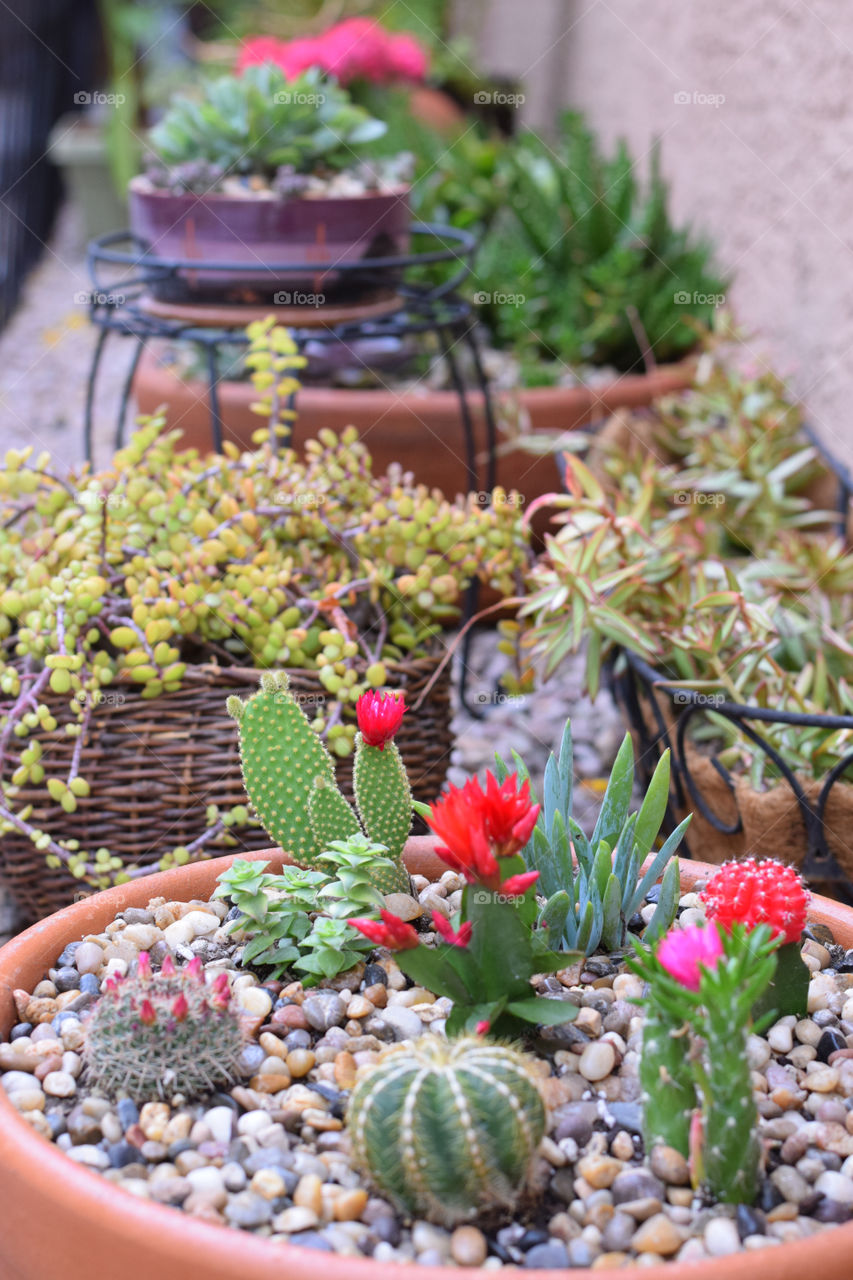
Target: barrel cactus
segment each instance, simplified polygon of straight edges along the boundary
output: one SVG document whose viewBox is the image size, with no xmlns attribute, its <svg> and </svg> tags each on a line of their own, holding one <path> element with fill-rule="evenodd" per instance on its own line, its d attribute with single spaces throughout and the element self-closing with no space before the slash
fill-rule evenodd
<svg viewBox="0 0 853 1280">
<path fill-rule="evenodd" d="M 470 1036 L 451 1041 L 428 1035 L 386 1050 L 353 1090 L 347 1120 L 355 1158 L 380 1190 L 399 1210 L 421 1215 L 449 1227 L 494 1206 L 512 1207 L 523 1188 L 532 1160 L 545 1130 L 546 1110 L 527 1056 L 510 1048 Z"/>
<path fill-rule="evenodd" d="M 122 1092 L 133 1098 L 168 1097 L 178 1093 L 195 1098 L 234 1081 L 238 1074 L 238 1060 L 244 1043 L 240 1017 L 231 1004 L 227 974 L 220 974 L 208 986 L 198 957 L 178 971 L 168 955 L 158 973 L 152 972 L 147 952 L 139 954 L 136 971 L 121 979 L 111 979 L 87 1020 L 84 1056 L 87 1082 L 110 1097 Z"/>
<path fill-rule="evenodd" d="M 356 709 L 359 723 L 354 766 L 354 782 L 358 815 L 337 787 L 333 761 L 289 687 L 287 672 L 262 674 L 261 688 L 245 702 L 235 696 L 227 698 L 227 711 L 239 724 L 240 750 L 246 790 L 263 825 L 275 841 L 301 864 L 313 865 L 333 841 L 363 833 L 388 850 L 376 872 L 374 883 L 382 893 L 411 892 L 411 883 L 400 859 L 412 822 L 412 802 L 405 767 L 392 739 L 406 709 L 401 697 L 369 691 L 360 698 Z"/>
</svg>

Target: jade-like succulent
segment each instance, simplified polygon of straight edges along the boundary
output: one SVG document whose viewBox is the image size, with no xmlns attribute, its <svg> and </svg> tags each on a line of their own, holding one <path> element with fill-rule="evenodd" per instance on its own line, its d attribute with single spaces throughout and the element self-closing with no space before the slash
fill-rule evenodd
<svg viewBox="0 0 853 1280">
<path fill-rule="evenodd" d="M 496 1206 L 512 1207 L 523 1187 L 545 1127 L 545 1107 L 527 1057 L 513 1049 L 474 1037 L 452 1041 L 426 1034 L 415 1041 L 387 1049 L 354 1088 L 346 1121 L 356 1159 L 382 1193 L 402 1211 L 422 1215 L 449 1226 Z"/>
<path fill-rule="evenodd" d="M 209 986 L 197 957 L 179 971 L 167 955 L 159 972 L 153 972 L 146 952 L 139 954 L 136 971 L 120 979 L 110 979 L 86 1022 L 83 1056 L 88 1083 L 111 1098 L 123 1092 L 134 1099 L 148 1099 L 154 1094 L 162 1098 L 180 1093 L 192 1099 L 233 1082 L 238 1074 L 238 1061 L 244 1042 L 239 1016 L 231 1005 L 227 974 L 219 974 Z"/>
<path fill-rule="evenodd" d="M 354 776 L 355 799 L 365 828 L 336 785 L 333 761 L 290 689 L 287 672 L 262 674 L 260 690 L 244 702 L 237 696 L 228 697 L 226 707 L 239 726 L 240 750 L 246 789 L 260 820 L 272 838 L 300 864 L 313 865 L 330 844 L 361 833 L 385 848 L 386 855 L 377 867 L 375 884 L 383 893 L 409 892 L 412 884 L 400 860 L 412 822 L 412 800 L 405 768 L 392 737 L 405 709 L 402 699 L 367 692 L 358 703 L 357 714 L 364 731 L 357 734 Z M 385 733 L 380 729 L 375 746 L 368 741 L 373 724 L 384 717 L 373 709 L 377 704 L 388 709 L 386 717 L 394 722 Z"/>
<path fill-rule="evenodd" d="M 334 757 L 350 755 L 356 738 L 354 706 L 363 692 L 393 684 L 394 663 L 430 654 L 465 585 L 475 576 L 511 596 L 527 551 L 520 508 L 498 490 L 487 507 L 471 497 L 452 501 L 413 483 L 399 466 L 374 477 L 370 457 L 354 430 L 322 432 L 301 454 L 271 446 L 265 427 L 255 451 L 243 452 L 226 442 L 223 456 L 204 458 L 178 448 L 178 435 L 152 419 L 102 471 L 65 474 L 31 449 L 8 451 L 0 470 L 0 839 L 14 830 L 49 861 L 92 887 L 102 887 L 233 846 L 230 827 L 248 821 L 246 805 L 200 807 L 198 835 L 183 847 L 162 850 L 158 866 L 138 866 L 114 848 L 82 846 L 68 830 L 67 816 L 94 804 L 92 734 L 98 722 L 133 693 L 151 700 L 180 690 L 190 663 L 312 670 L 320 684 L 312 708 L 312 722 Z M 252 329 L 252 358 L 258 378 L 286 404 L 297 358 L 284 330 L 262 324 Z M 273 431 L 286 419 L 286 409 L 272 406 Z M 76 748 L 60 755 L 55 744 L 68 738 Z"/>
</svg>

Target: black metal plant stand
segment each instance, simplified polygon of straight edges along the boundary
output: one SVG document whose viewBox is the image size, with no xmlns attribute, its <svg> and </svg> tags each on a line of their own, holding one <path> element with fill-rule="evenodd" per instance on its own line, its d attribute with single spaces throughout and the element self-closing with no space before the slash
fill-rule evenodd
<svg viewBox="0 0 853 1280">
<path fill-rule="evenodd" d="M 246 324 L 271 314 L 288 328 L 300 354 L 310 344 L 355 344 L 364 339 L 434 335 L 458 399 L 464 458 L 464 486 L 467 491 L 493 490 L 496 476 L 496 419 L 477 337 L 474 309 L 456 290 L 469 274 L 477 242 L 473 234 L 448 226 L 414 222 L 409 232 L 419 246 L 408 253 L 346 261 L 312 259 L 308 271 L 321 290 L 325 275 L 353 285 L 355 299 L 322 305 L 295 305 L 276 303 L 275 279 L 306 276 L 306 263 L 276 262 L 251 267 L 251 276 L 269 278 L 269 288 L 250 304 L 212 303 L 200 295 L 187 301 L 187 281 L 222 281 L 222 293 L 231 293 L 247 273 L 247 264 L 199 259 L 160 258 L 128 231 L 115 232 L 91 242 L 87 253 L 91 284 L 90 317 L 99 330 L 88 378 L 84 422 L 84 457 L 93 461 L 93 419 L 98 373 L 108 340 L 114 335 L 131 339 L 134 345 L 119 404 L 114 439 L 116 450 L 124 444 L 128 406 L 137 369 L 146 345 L 153 340 L 196 343 L 204 350 L 207 375 L 212 446 L 221 452 L 223 433 L 218 387 L 223 350 L 248 346 Z M 470 393 L 477 392 L 485 427 L 485 465 L 481 484 Z M 460 699 L 473 716 L 483 712 L 466 703 L 469 630 L 461 652 Z M 422 283 L 423 267 L 451 263 L 449 278 L 438 284 Z M 466 593 L 465 621 L 476 612 L 480 587 L 475 579 Z M 458 357 L 459 349 L 467 350 L 474 386 L 467 385 L 468 372 Z M 278 443 L 287 446 L 287 434 Z M 298 392 L 291 407 L 298 407 Z"/>
<path fill-rule="evenodd" d="M 733 822 L 725 820 L 710 806 L 691 770 L 687 750 L 690 721 L 709 710 L 709 696 L 689 689 L 671 687 L 671 682 L 635 654 L 624 651 L 620 654 L 618 675 L 611 669 L 612 689 L 639 744 L 640 767 L 647 783 L 655 764 L 666 747 L 671 750 L 671 791 L 667 821 L 670 831 L 676 824 L 675 811 L 696 810 L 718 833 L 732 836 L 743 829 L 740 813 Z M 774 710 L 713 699 L 712 711 L 730 721 L 766 755 L 795 798 L 806 833 L 807 847 L 801 870 L 807 881 L 831 886 L 833 896 L 853 906 L 853 885 L 828 845 L 825 822 L 826 806 L 834 786 L 853 765 L 853 751 L 849 752 L 825 775 L 816 799 L 810 799 L 792 768 L 754 725 L 771 724 L 825 728 L 828 732 L 838 729 L 853 729 L 853 716 L 809 714 Z M 737 812 L 737 795 L 732 776 L 714 755 L 707 758 L 726 785 Z M 657 699 L 662 695 L 669 697 L 671 715 L 666 718 Z M 693 857 L 688 838 L 684 843 L 684 854 Z"/>
</svg>

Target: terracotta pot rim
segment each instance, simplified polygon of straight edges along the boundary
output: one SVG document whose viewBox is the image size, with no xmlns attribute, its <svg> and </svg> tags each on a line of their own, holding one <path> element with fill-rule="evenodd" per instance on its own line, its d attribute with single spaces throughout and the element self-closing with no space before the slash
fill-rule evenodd
<svg viewBox="0 0 853 1280">
<path fill-rule="evenodd" d="M 684 389 L 694 359 L 689 358 L 663 366 L 651 372 L 618 374 L 611 381 L 594 385 L 582 383 L 569 387 L 521 387 L 499 391 L 497 398 L 500 402 L 516 401 L 531 410 L 561 410 L 564 406 L 599 405 L 606 411 L 619 406 L 614 399 L 624 395 L 636 395 L 654 385 L 660 384 L 660 394 Z M 357 389 L 306 384 L 299 388 L 298 398 L 316 408 L 353 403 L 353 417 L 382 413 L 386 406 L 422 407 L 427 406 L 458 415 L 459 398 L 456 390 L 442 389 L 393 390 L 381 386 Z M 179 382 L 189 395 L 205 398 L 208 384 L 199 378 L 184 379 L 172 368 L 159 362 L 154 354 L 146 348 L 141 357 L 137 378 L 158 376 Z M 220 400 L 253 401 L 258 397 L 250 382 L 222 379 L 216 384 Z M 467 397 L 475 404 L 482 402 L 482 392 L 472 388 Z"/>
<path fill-rule="evenodd" d="M 190 192 L 173 192 L 140 184 L 149 182 L 143 174 L 137 174 L 128 183 L 128 191 L 137 196 L 150 199 L 189 200 L 196 202 L 250 204 L 280 204 L 302 202 L 313 204 L 329 202 L 352 202 L 391 198 L 396 199 L 411 193 L 411 184 L 404 184 L 381 191 L 369 191 L 345 196 L 337 194 L 287 197 L 263 195 L 254 193 L 238 196 L 223 192 L 194 193 Z"/>
<path fill-rule="evenodd" d="M 251 1273 L 262 1280 L 286 1274 L 293 1280 L 311 1280 L 322 1267 L 330 1280 L 401 1280 L 401 1263 L 376 1264 L 372 1259 L 325 1255 L 293 1245 L 274 1245 L 244 1232 L 195 1220 L 177 1210 L 139 1199 L 105 1180 L 101 1175 L 76 1164 L 22 1121 L 0 1089 L 0 1120 L 4 1135 L 6 1173 L 48 1190 L 43 1202 L 48 1213 L 52 1199 L 64 1201 L 85 1228 L 109 1220 L 117 1233 L 138 1248 L 143 1270 L 147 1247 L 155 1237 L 162 1255 L 165 1246 L 178 1262 L 193 1259 L 201 1269 L 207 1257 L 217 1257 L 233 1269 L 234 1280 Z M 90 930 L 85 926 L 94 911 L 106 921 L 126 907 L 170 891 L 170 884 L 186 886 L 170 895 L 186 899 L 202 895 L 234 857 L 225 857 L 171 870 L 91 896 L 38 923 L 0 949 L 0 995 L 8 1012 L 15 972 L 26 958 L 49 967 L 56 946 Z M 808 1268 L 822 1267 L 825 1280 L 843 1280 L 853 1243 L 853 1222 L 774 1248 L 773 1276 L 791 1280 Z M 671 1262 L 643 1270 L 649 1280 L 674 1280 L 685 1271 L 718 1280 L 752 1280 L 759 1266 L 753 1254 L 743 1253 L 681 1265 Z M 812 900 L 811 913 L 841 929 L 853 944 L 853 909 L 816 895 Z M 410 869 L 435 872 L 444 868 L 434 853 L 435 842 L 430 836 L 410 839 L 405 856 Z M 691 886 L 717 868 L 705 863 L 682 861 L 682 885 Z M 457 1268 L 435 1267 L 426 1272 L 426 1280 L 458 1280 Z M 277 848 L 237 856 L 288 861 Z M 601 1269 L 601 1280 L 624 1280 L 625 1269 Z M 553 1271 L 530 1270 L 531 1280 L 549 1280 Z M 582 1274 L 572 1267 L 562 1274 Z"/>
</svg>

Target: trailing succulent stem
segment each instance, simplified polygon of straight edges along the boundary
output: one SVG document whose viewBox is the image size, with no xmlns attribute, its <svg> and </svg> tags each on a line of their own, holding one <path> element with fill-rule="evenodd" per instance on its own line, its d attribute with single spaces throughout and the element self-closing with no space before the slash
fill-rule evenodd
<svg viewBox="0 0 853 1280">
<path fill-rule="evenodd" d="M 688 1057 L 690 1042 L 688 1024 L 672 1016 L 665 1008 L 650 999 L 647 1003 L 639 1068 L 639 1077 L 643 1092 L 643 1133 L 646 1152 L 651 1153 L 654 1146 L 661 1144 L 674 1148 L 687 1157 L 688 1153 L 691 1112 L 695 1105 L 695 1087 Z"/>
<path fill-rule="evenodd" d="M 423 1215 L 449 1226 L 494 1206 L 513 1206 L 524 1183 L 545 1128 L 545 1106 L 524 1054 L 473 1037 L 447 1041 L 435 1036 L 425 1036 L 385 1051 L 353 1091 L 347 1121 L 356 1159 L 368 1172 L 379 1190 L 402 1211 Z"/>
<path fill-rule="evenodd" d="M 325 849 L 335 841 L 366 834 L 371 841 L 383 845 L 393 866 L 389 868 L 387 858 L 377 865 L 375 883 L 382 893 L 409 892 L 412 884 L 400 858 L 411 826 L 412 801 L 404 764 L 395 743 L 387 741 L 379 748 L 367 744 L 360 733 L 357 741 L 354 774 L 356 796 L 361 821 L 336 784 L 333 760 L 290 690 L 287 672 L 262 674 L 260 690 L 244 701 L 232 695 L 227 701 L 227 710 L 238 723 L 242 766 L 246 790 L 264 827 L 275 841 L 301 864 L 314 865 Z"/>
</svg>

